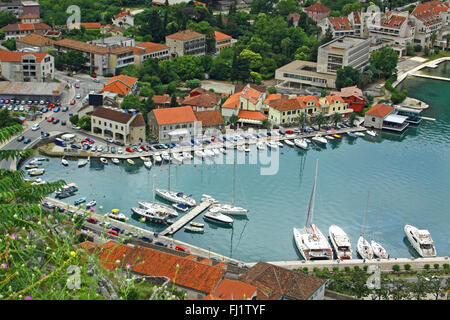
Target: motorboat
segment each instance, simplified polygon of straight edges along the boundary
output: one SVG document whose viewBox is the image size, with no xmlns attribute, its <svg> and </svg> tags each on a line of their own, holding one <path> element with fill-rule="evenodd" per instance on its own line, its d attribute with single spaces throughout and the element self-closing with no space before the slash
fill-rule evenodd
<svg viewBox="0 0 450 320">
<path fill-rule="evenodd" d="M 41 168 L 32 168 L 34 169 L 30 169 L 26 170 L 29 175 L 32 176 L 36 176 L 41 175 L 45 173 L 45 169 Z"/>
<path fill-rule="evenodd" d="M 128 219 L 125 215 L 119 212 L 119 209 L 112 209 L 111 211 L 105 214 L 105 216 L 116 220 L 123 221 L 127 221 Z"/>
<path fill-rule="evenodd" d="M 86 198 L 84 197 L 82 197 L 74 201 L 74 204 L 77 205 L 78 205 L 85 202 L 86 200 Z"/>
<path fill-rule="evenodd" d="M 74 195 L 74 192 L 67 190 L 63 190 L 65 191 L 57 191 L 55 194 L 55 198 L 60 199 L 62 199 L 70 197 Z"/>
<path fill-rule="evenodd" d="M 307 148 L 308 150 L 308 144 L 305 139 L 294 139 L 294 144 L 299 147 L 306 150 Z"/>
<path fill-rule="evenodd" d="M 289 146 L 294 146 L 295 144 L 290 140 L 286 139 L 285 141 L 284 139 L 284 143 L 288 145 Z"/>
<path fill-rule="evenodd" d="M 149 159 L 149 161 L 146 161 L 143 163 L 144 165 L 147 169 L 151 169 L 152 165 L 152 163 Z"/>
<path fill-rule="evenodd" d="M 204 228 L 197 227 L 193 226 L 191 226 L 187 225 L 189 226 L 184 226 L 184 229 L 189 232 L 200 233 L 204 233 Z"/>
<path fill-rule="evenodd" d="M 210 157 L 211 158 L 215 156 L 214 152 L 210 149 L 204 149 L 204 153 L 206 157 Z"/>
<path fill-rule="evenodd" d="M 67 166 L 69 165 L 69 163 L 66 159 L 62 158 L 64 159 L 61 159 L 61 163 L 62 165 Z"/>
<path fill-rule="evenodd" d="M 171 160 L 171 157 L 168 152 L 162 152 L 161 156 L 163 160 L 168 162 L 169 161 Z"/>
<path fill-rule="evenodd" d="M 373 250 L 369 242 L 361 235 L 358 240 L 357 243 L 357 251 L 360 256 L 364 259 L 369 259 L 367 260 L 373 259 Z"/>
<path fill-rule="evenodd" d="M 244 152 L 248 152 L 247 153 L 251 151 L 251 150 L 248 146 L 244 146 Z"/>
<path fill-rule="evenodd" d="M 277 141 L 273 143 L 279 144 L 278 145 L 279 147 L 283 147 L 284 146 L 283 143 L 279 142 L 281 141 Z"/>
<path fill-rule="evenodd" d="M 266 144 L 263 142 L 258 142 L 256 145 L 258 150 L 265 150 L 266 148 Z"/>
<path fill-rule="evenodd" d="M 197 158 L 202 159 L 206 156 L 205 153 L 201 150 L 196 150 L 195 149 L 194 154 Z"/>
<path fill-rule="evenodd" d="M 26 164 L 25 167 L 25 169 L 31 169 L 38 168 L 38 165 L 36 164 Z"/>
<path fill-rule="evenodd" d="M 154 162 L 156 163 L 160 163 L 162 162 L 162 158 L 160 154 L 159 153 L 155 153 L 153 156 Z"/>
<path fill-rule="evenodd" d="M 366 135 L 362 132 L 354 132 L 355 137 L 356 136 L 363 137 Z"/>
<path fill-rule="evenodd" d="M 33 179 L 35 180 L 30 183 L 33 185 L 39 185 L 44 184 L 47 182 L 39 178 L 35 178 L 37 179 Z"/>
<path fill-rule="evenodd" d="M 192 154 L 189 152 L 184 151 L 182 154 L 183 156 L 183 160 L 187 159 L 189 160 L 193 158 Z"/>
<path fill-rule="evenodd" d="M 365 132 L 367 133 L 367 134 L 373 137 L 376 137 L 377 135 L 378 134 L 374 131 L 369 130 Z"/>
<path fill-rule="evenodd" d="M 335 225 L 331 225 L 329 228 L 329 235 L 330 241 L 336 253 L 337 259 L 351 259 L 352 255 L 352 250 L 350 240 L 348 236 L 339 226 Z"/>
<path fill-rule="evenodd" d="M 384 247 L 379 243 L 373 240 L 371 240 L 371 245 L 374 255 L 375 256 L 382 259 L 388 259 L 389 257 L 389 255 Z"/>
<path fill-rule="evenodd" d="M 326 139 L 319 135 L 317 135 L 311 138 L 311 139 L 316 142 L 324 144 L 327 144 L 327 139 Z"/>
<path fill-rule="evenodd" d="M 333 134 L 332 136 L 337 139 L 341 139 L 341 135 L 337 134 Z"/>
<path fill-rule="evenodd" d="M 174 208 L 183 212 L 187 212 L 189 209 L 189 207 L 184 204 L 180 203 L 175 203 L 171 205 L 174 207 Z"/>
<path fill-rule="evenodd" d="M 327 239 L 316 225 L 312 222 L 314 213 L 315 193 L 317 183 L 318 165 L 318 159 L 316 162 L 316 170 L 314 182 L 309 202 L 305 226 L 301 228 L 293 228 L 293 234 L 296 245 L 300 253 L 305 260 L 315 260 L 320 259 L 333 260 L 333 254 L 332 249 Z M 308 225 L 311 214 L 311 221 L 308 228 Z"/>
<path fill-rule="evenodd" d="M 358 136 L 354 133 L 349 131 L 348 133 L 347 131 L 347 135 L 351 137 L 355 138 Z"/>
<path fill-rule="evenodd" d="M 238 151 L 242 152 L 246 151 L 244 149 L 244 146 L 242 145 L 238 145 L 237 148 Z"/>
<path fill-rule="evenodd" d="M 225 148 L 221 147 L 220 146 L 219 151 L 222 152 L 224 154 L 226 154 L 226 152 Z"/>
<path fill-rule="evenodd" d="M 212 151 L 214 154 L 215 155 L 219 155 L 220 153 L 220 152 L 217 148 L 213 148 Z"/>
<path fill-rule="evenodd" d="M 47 158 L 41 157 L 38 157 L 34 158 L 34 160 L 39 161 L 49 161 L 49 159 Z"/>
<path fill-rule="evenodd" d="M 131 210 L 132 212 L 145 218 L 145 222 L 150 222 L 162 224 L 163 222 L 164 224 L 168 222 L 169 215 L 166 214 L 162 212 L 156 211 L 151 211 L 147 209 L 139 208 L 132 207 Z"/>
<path fill-rule="evenodd" d="M 181 164 L 183 162 L 183 158 L 182 154 L 178 153 L 173 153 L 172 156 L 172 162 L 176 164 Z"/>
<path fill-rule="evenodd" d="M 27 164 L 29 164 L 42 165 L 42 161 L 41 161 L 36 158 L 32 160 Z"/>
<path fill-rule="evenodd" d="M 91 201 L 87 203 L 86 202 L 86 206 L 87 208 L 92 207 L 96 205 L 96 201 L 94 200 Z"/>
<path fill-rule="evenodd" d="M 198 227 L 200 228 L 204 228 L 204 224 L 202 223 L 191 221 L 190 224 L 192 226 Z"/>
<path fill-rule="evenodd" d="M 269 148 L 272 149 L 277 150 L 279 147 L 277 143 L 271 141 L 267 141 L 266 143 Z"/>
<path fill-rule="evenodd" d="M 180 203 L 182 203 L 189 206 L 195 206 L 196 204 L 195 200 L 193 197 L 185 195 L 185 194 L 181 192 L 171 191 L 160 189 L 155 189 L 155 193 L 161 197 L 171 202 Z"/>
<path fill-rule="evenodd" d="M 424 229 L 419 229 L 411 225 L 405 225 L 404 230 L 408 240 L 421 257 L 436 257 L 436 250 L 434 246 L 434 243 L 428 230 Z"/>
<path fill-rule="evenodd" d="M 140 156 L 140 158 L 143 162 L 147 162 L 151 160 L 150 159 L 149 157 Z"/>
<path fill-rule="evenodd" d="M 127 161 L 130 165 L 134 165 L 134 161 L 131 159 L 127 159 Z"/>
<path fill-rule="evenodd" d="M 203 218 L 214 222 L 226 224 L 230 225 L 233 224 L 234 220 L 230 217 L 221 213 L 219 210 L 213 207 L 214 208 L 210 208 L 203 216 Z"/>
<path fill-rule="evenodd" d="M 241 207 L 235 206 L 231 204 L 223 203 L 217 203 L 212 206 L 212 208 L 216 208 L 218 212 L 228 215 L 247 215 L 248 211 L 248 210 Z"/>
<path fill-rule="evenodd" d="M 120 162 L 121 161 L 117 158 L 112 158 L 111 161 L 115 164 L 119 164 Z"/>
<path fill-rule="evenodd" d="M 329 140 L 334 140 L 334 138 L 335 137 L 331 136 L 328 135 L 324 137 Z"/>
<path fill-rule="evenodd" d="M 108 164 L 108 162 L 106 158 L 101 157 L 100 160 L 103 164 Z"/>
<path fill-rule="evenodd" d="M 144 202 L 140 201 L 138 203 L 141 208 L 146 209 L 152 212 L 157 212 L 155 211 L 161 212 L 173 217 L 178 217 L 178 213 L 176 210 L 169 206 L 161 203 L 155 202 Z"/>
<path fill-rule="evenodd" d="M 78 167 L 82 167 L 86 165 L 88 162 L 88 160 L 84 159 L 79 159 L 77 163 Z"/>
</svg>

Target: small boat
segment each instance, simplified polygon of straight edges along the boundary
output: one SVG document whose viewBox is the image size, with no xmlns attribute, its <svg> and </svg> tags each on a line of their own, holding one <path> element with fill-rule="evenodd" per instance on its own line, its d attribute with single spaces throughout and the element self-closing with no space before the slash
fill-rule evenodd
<svg viewBox="0 0 450 320">
<path fill-rule="evenodd" d="M 354 133 L 352 132 L 351 132 L 347 132 L 347 135 L 354 138 L 358 136 Z"/>
<path fill-rule="evenodd" d="M 83 197 L 81 198 L 80 198 L 74 201 L 74 204 L 77 205 L 82 203 L 86 201 L 86 199 L 87 198 Z"/>
<path fill-rule="evenodd" d="M 245 146 L 244 147 L 244 152 L 250 152 L 251 150 L 249 147 Z"/>
<path fill-rule="evenodd" d="M 63 158 L 61 160 L 61 164 L 65 166 L 68 166 L 69 164 L 67 160 Z"/>
<path fill-rule="evenodd" d="M 143 162 L 147 162 L 151 160 L 150 159 L 149 157 L 140 156 L 140 158 Z"/>
<path fill-rule="evenodd" d="M 45 169 L 41 168 L 32 168 L 34 169 L 30 169 L 26 170 L 29 175 L 32 176 L 36 176 L 41 175 L 45 173 Z"/>
<path fill-rule="evenodd" d="M 134 165 L 134 161 L 131 159 L 127 159 L 127 161 L 130 165 Z"/>
<path fill-rule="evenodd" d="M 243 145 L 239 145 L 238 147 L 237 145 L 237 150 L 240 152 L 244 152 L 244 146 Z"/>
<path fill-rule="evenodd" d="M 159 196 L 171 202 L 180 203 L 182 203 L 189 206 L 195 206 L 196 204 L 195 200 L 193 197 L 189 196 L 186 195 L 181 192 L 170 191 L 161 189 L 155 189 L 155 193 Z"/>
<path fill-rule="evenodd" d="M 162 158 L 159 153 L 155 153 L 153 156 L 154 162 L 156 163 L 160 163 L 162 162 Z"/>
<path fill-rule="evenodd" d="M 299 147 L 306 150 L 308 148 L 308 144 L 305 139 L 294 139 L 294 144 Z"/>
<path fill-rule="evenodd" d="M 182 154 L 183 156 L 183 160 L 188 159 L 188 160 L 193 158 L 192 154 L 189 152 L 184 151 Z"/>
<path fill-rule="evenodd" d="M 202 228 L 204 227 L 204 224 L 202 223 L 192 221 L 191 220 L 190 225 L 195 227 Z"/>
<path fill-rule="evenodd" d="M 64 191 L 60 191 L 56 192 L 55 198 L 60 199 L 62 199 L 70 197 L 74 195 L 74 192 L 73 192 L 66 190 Z"/>
<path fill-rule="evenodd" d="M 284 147 L 283 143 L 280 142 L 280 141 L 278 141 L 274 143 L 277 143 L 279 147 Z"/>
<path fill-rule="evenodd" d="M 30 184 L 35 185 L 39 185 L 44 184 L 47 182 L 39 178 L 37 178 Z"/>
<path fill-rule="evenodd" d="M 337 139 L 341 139 L 341 135 L 337 134 L 333 134 L 332 136 Z"/>
<path fill-rule="evenodd" d="M 36 164 L 26 164 L 25 167 L 25 169 L 31 169 L 38 168 L 38 165 Z"/>
<path fill-rule="evenodd" d="M 87 208 L 92 207 L 96 205 L 96 201 L 94 200 L 91 201 L 87 203 L 86 202 L 86 206 Z"/>
<path fill-rule="evenodd" d="M 115 164 L 119 164 L 120 162 L 121 161 L 117 158 L 112 158 L 111 161 Z"/>
<path fill-rule="evenodd" d="M 220 153 L 220 152 L 217 148 L 213 148 L 212 150 L 215 155 L 219 155 Z"/>
<path fill-rule="evenodd" d="M 84 159 L 79 159 L 77 163 L 78 167 L 82 167 L 86 165 L 88 162 L 88 160 Z"/>
<path fill-rule="evenodd" d="M 183 212 L 185 212 L 189 210 L 189 207 L 184 204 L 180 203 L 175 203 L 171 205 L 173 206 L 173 207 Z"/>
<path fill-rule="evenodd" d="M 176 210 L 169 206 L 161 203 L 155 202 L 138 202 L 139 206 L 142 208 L 154 213 L 157 212 L 163 213 L 173 217 L 178 217 L 178 213 Z"/>
<path fill-rule="evenodd" d="M 164 224 L 168 222 L 168 217 L 170 216 L 162 212 L 156 211 L 152 211 L 145 209 L 132 207 L 131 210 L 132 212 L 145 218 L 145 222 L 151 222 L 160 224 Z"/>
<path fill-rule="evenodd" d="M 152 162 L 150 161 L 146 161 L 145 160 L 144 165 L 147 169 L 150 169 L 152 166 Z"/>
<path fill-rule="evenodd" d="M 176 164 L 179 164 L 183 162 L 183 158 L 182 154 L 178 153 L 173 153 L 172 156 L 172 162 Z"/>
<path fill-rule="evenodd" d="M 336 253 L 337 259 L 351 259 L 352 254 L 352 250 L 350 240 L 348 236 L 339 226 L 335 225 L 331 225 L 329 228 L 329 233 L 330 241 Z"/>
<path fill-rule="evenodd" d="M 49 161 L 49 159 L 47 158 L 41 157 L 38 157 L 34 158 L 34 160 L 39 161 Z"/>
<path fill-rule="evenodd" d="M 219 151 L 223 153 L 224 154 L 226 154 L 226 152 L 225 148 L 221 147 L 220 149 L 219 147 Z"/>
<path fill-rule="evenodd" d="M 362 132 L 354 132 L 353 134 L 356 136 L 363 137 L 366 135 Z"/>
<path fill-rule="evenodd" d="M 37 159 L 35 159 L 31 160 L 28 164 L 31 164 L 42 165 L 42 161 L 41 161 Z"/>
<path fill-rule="evenodd" d="M 108 164 L 108 162 L 106 158 L 101 157 L 100 160 L 103 164 Z"/>
<path fill-rule="evenodd" d="M 275 149 L 275 150 L 279 148 L 278 144 L 274 142 L 270 141 L 268 141 L 266 142 L 268 147 L 271 149 Z"/>
<path fill-rule="evenodd" d="M 265 150 L 266 148 L 266 146 L 264 142 L 258 142 L 257 145 L 256 144 L 258 150 Z"/>
<path fill-rule="evenodd" d="M 334 140 L 334 137 L 332 136 L 325 136 L 326 139 L 330 140 Z"/>
<path fill-rule="evenodd" d="M 124 221 L 128 220 L 128 218 L 123 214 L 119 212 L 119 209 L 112 209 L 111 211 L 105 214 L 105 216 L 115 220 Z"/>
<path fill-rule="evenodd" d="M 201 150 L 196 150 L 195 149 L 194 154 L 197 158 L 202 159 L 204 156 L 205 158 L 205 155 L 203 151 Z"/>
<path fill-rule="evenodd" d="M 171 157 L 168 152 L 162 152 L 161 156 L 163 160 L 168 162 L 169 161 L 171 160 Z"/>
<path fill-rule="evenodd" d="M 184 226 L 184 229 L 189 232 L 202 233 L 204 233 L 204 228 L 197 227 L 191 226 Z"/>
<path fill-rule="evenodd" d="M 375 256 L 382 259 L 388 259 L 389 257 L 389 255 L 383 246 L 379 243 L 373 240 L 371 240 L 371 246 L 373 250 L 374 256 Z"/>
<path fill-rule="evenodd" d="M 307 138 L 304 138 L 304 139 L 309 145 L 311 142 L 311 140 Z"/>
<path fill-rule="evenodd" d="M 326 144 L 327 144 L 327 139 L 326 139 L 319 135 L 315 135 L 317 136 L 312 137 L 312 140 L 319 143 Z"/>
<path fill-rule="evenodd" d="M 422 257 L 435 257 L 437 253 L 432 239 L 430 234 L 428 230 L 424 229 L 419 229 L 411 225 L 405 225 L 404 229 L 405 235 L 406 233 L 407 238 L 413 247 L 419 254 Z"/>
<path fill-rule="evenodd" d="M 294 146 L 295 144 L 290 140 L 286 139 L 285 141 L 284 139 L 284 143 L 288 145 L 289 146 Z"/>
<path fill-rule="evenodd" d="M 365 259 L 369 259 L 367 260 L 373 259 L 373 250 L 371 246 L 367 240 L 361 235 L 358 240 L 357 245 L 357 251 L 362 258 Z"/>
<path fill-rule="evenodd" d="M 238 207 L 231 204 L 221 203 L 217 203 L 212 206 L 212 208 L 216 209 L 216 211 L 228 215 L 247 215 L 248 211 L 248 210 L 241 207 Z"/>
<path fill-rule="evenodd" d="M 209 149 L 205 149 L 204 152 L 205 156 L 210 157 L 214 157 L 215 155 L 213 151 Z"/>
<path fill-rule="evenodd" d="M 233 224 L 234 220 L 230 217 L 219 212 L 220 211 L 214 208 L 210 208 L 203 216 L 205 220 L 206 219 L 214 222 L 228 224 L 228 225 Z"/>
<path fill-rule="evenodd" d="M 376 137 L 377 135 L 378 134 L 374 131 L 369 130 L 365 132 L 367 133 L 367 134 L 373 137 Z"/>
</svg>

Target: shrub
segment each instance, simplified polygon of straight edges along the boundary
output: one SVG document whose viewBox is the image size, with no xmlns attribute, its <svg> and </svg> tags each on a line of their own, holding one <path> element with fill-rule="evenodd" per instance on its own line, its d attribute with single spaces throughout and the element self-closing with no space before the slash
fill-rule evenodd
<svg viewBox="0 0 450 320">
<path fill-rule="evenodd" d="M 414 48 L 415 51 L 418 52 L 422 51 L 423 48 L 422 47 L 419 43 L 418 45 L 415 45 Z"/>
<path fill-rule="evenodd" d="M 354 270 L 356 271 L 360 271 L 361 270 L 359 266 L 354 266 Z"/>
<path fill-rule="evenodd" d="M 366 264 L 363 268 L 363 270 L 367 272 L 368 268 L 368 267 Z"/>
<path fill-rule="evenodd" d="M 424 267 L 425 270 L 429 270 L 430 266 L 429 264 L 425 264 Z"/>
<path fill-rule="evenodd" d="M 400 270 L 400 266 L 396 264 L 392 266 L 392 268 L 394 272 L 399 272 Z"/>
<path fill-rule="evenodd" d="M 439 264 L 437 263 L 433 265 L 434 267 L 434 269 L 438 270 L 439 268 Z"/>
<path fill-rule="evenodd" d="M 270 94 L 276 94 L 277 92 L 277 90 L 275 86 L 271 86 L 267 88 L 267 92 Z"/>
<path fill-rule="evenodd" d="M 320 272 L 319 268 L 315 267 L 313 269 L 314 274 L 315 273 L 319 273 Z"/>
<path fill-rule="evenodd" d="M 444 264 L 443 265 L 444 270 L 448 270 L 450 266 L 450 265 L 446 263 Z"/>
<path fill-rule="evenodd" d="M 333 267 L 333 272 L 337 272 L 335 273 L 339 272 L 339 268 L 337 267 Z"/>
<path fill-rule="evenodd" d="M 405 264 L 404 267 L 405 270 L 410 270 L 411 269 L 411 265 L 409 264 Z"/>
<path fill-rule="evenodd" d="M 325 273 L 329 273 L 329 269 L 326 267 L 325 267 L 322 269 L 323 273 L 327 274 Z"/>
<path fill-rule="evenodd" d="M 345 272 L 350 272 L 350 267 L 348 266 L 347 265 L 344 269 Z"/>
<path fill-rule="evenodd" d="M 304 273 L 308 273 L 308 267 L 305 267 L 302 269 Z"/>
</svg>

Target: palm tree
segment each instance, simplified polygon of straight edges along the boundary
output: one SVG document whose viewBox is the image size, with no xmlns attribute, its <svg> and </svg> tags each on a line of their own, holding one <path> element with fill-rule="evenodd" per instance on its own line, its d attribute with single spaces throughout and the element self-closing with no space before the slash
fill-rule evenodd
<svg viewBox="0 0 450 320">
<path fill-rule="evenodd" d="M 335 112 L 335 114 L 334 112 L 330 118 L 331 122 L 334 123 L 335 128 L 336 127 L 338 122 L 341 122 L 342 120 L 342 115 L 337 112 Z"/>
<path fill-rule="evenodd" d="M 299 127 L 300 125 L 302 130 L 303 130 L 305 126 L 308 122 L 308 120 L 306 116 L 306 113 L 302 111 L 296 119 L 296 123 Z"/>
<path fill-rule="evenodd" d="M 265 129 L 270 129 L 271 125 L 270 119 L 269 121 L 266 117 L 265 119 L 262 120 L 262 127 Z"/>
<path fill-rule="evenodd" d="M 355 120 L 356 120 L 357 117 L 355 113 L 353 111 L 348 117 L 349 122 L 352 126 L 353 125 Z"/>
<path fill-rule="evenodd" d="M 437 36 L 436 32 L 433 32 L 431 36 L 432 49 L 433 47 L 434 49 L 434 44 L 437 38 Z"/>
<path fill-rule="evenodd" d="M 326 122 L 326 118 L 322 112 L 318 114 L 317 114 L 314 119 L 314 123 L 318 125 L 318 129 L 320 130 L 321 125 L 322 125 Z"/>
</svg>

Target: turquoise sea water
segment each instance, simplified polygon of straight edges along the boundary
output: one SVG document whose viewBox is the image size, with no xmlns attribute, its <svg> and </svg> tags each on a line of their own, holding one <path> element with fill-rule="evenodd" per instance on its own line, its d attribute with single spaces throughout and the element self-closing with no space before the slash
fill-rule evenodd
<svg viewBox="0 0 450 320">
<path fill-rule="evenodd" d="M 450 83 L 410 77 L 401 85 L 408 89 L 410 96 L 426 101 L 432 107 L 424 112 L 424 116 L 433 117 L 437 121 L 424 121 L 417 127 L 411 127 L 403 134 L 383 132 L 378 138 L 350 138 L 346 136 L 340 141 L 329 142 L 326 147 L 312 148 L 306 152 L 286 146 L 280 149 L 278 174 L 261 176 L 259 164 L 236 165 L 236 203 L 249 209 L 248 219 L 235 219 L 234 228 L 225 228 L 207 222 L 205 234 L 187 233 L 182 229 L 174 235 L 176 239 L 245 261 L 259 261 L 296 260 L 301 259 L 293 241 L 292 227 L 304 225 L 311 190 L 314 178 L 315 162 L 319 159 L 318 184 L 315 205 L 314 222 L 326 235 L 331 224 L 338 224 L 349 234 L 354 248 L 361 232 L 368 192 L 370 191 L 366 228 L 365 232 L 368 239 L 374 238 L 384 245 L 393 257 L 410 257 L 414 253 L 404 240 L 403 228 L 406 223 L 430 230 L 439 256 L 450 255 L 450 242 L 448 238 L 450 223 L 450 108 L 449 103 Z M 157 231 L 157 227 L 139 222 L 132 214 L 129 208 L 137 205 L 137 201 L 152 201 L 153 178 L 157 187 L 168 188 L 168 165 L 154 166 L 150 171 L 145 168 L 139 159 L 134 167 L 127 164 L 102 166 L 97 160 L 83 168 L 77 168 L 75 159 L 67 168 L 62 166 L 59 159 L 52 159 L 43 165 L 47 172 L 40 178 L 49 181 L 61 178 L 68 182 L 75 182 L 81 188 L 77 195 L 63 200 L 71 202 L 82 196 L 97 200 L 97 207 L 102 204 L 105 212 L 115 207 L 131 217 L 129 223 Z M 208 194 L 220 200 L 231 201 L 233 174 L 233 165 L 186 165 L 171 165 L 171 188 L 193 195 L 198 202 L 203 194 Z M 202 214 L 194 220 L 203 222 Z"/>
</svg>

